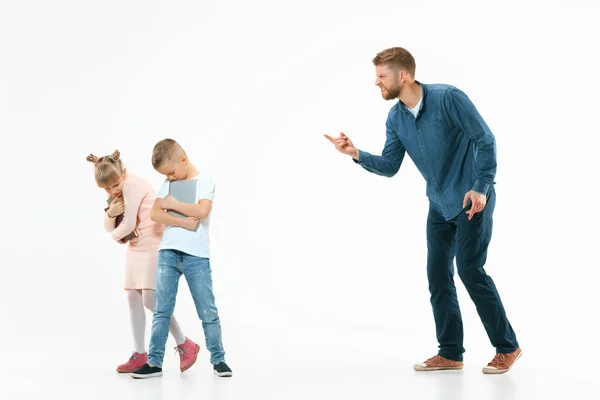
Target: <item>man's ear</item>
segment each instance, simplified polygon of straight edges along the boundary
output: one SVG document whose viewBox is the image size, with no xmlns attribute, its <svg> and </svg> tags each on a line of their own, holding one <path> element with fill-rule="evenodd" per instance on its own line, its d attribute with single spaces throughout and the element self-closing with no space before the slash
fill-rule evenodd
<svg viewBox="0 0 600 400">
<path fill-rule="evenodd" d="M 398 80 L 403 83 L 407 80 L 408 75 L 406 70 L 405 69 L 401 69 L 398 73 Z"/>
</svg>

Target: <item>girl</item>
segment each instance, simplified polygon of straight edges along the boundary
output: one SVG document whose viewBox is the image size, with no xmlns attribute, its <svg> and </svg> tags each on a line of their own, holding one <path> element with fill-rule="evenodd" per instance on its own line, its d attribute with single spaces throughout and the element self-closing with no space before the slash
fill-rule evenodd
<svg viewBox="0 0 600 400">
<path fill-rule="evenodd" d="M 156 304 L 155 290 L 158 250 L 163 228 L 161 224 L 156 224 L 150 220 L 150 212 L 156 197 L 155 191 L 147 181 L 127 173 L 120 159 L 120 153 L 117 149 L 111 155 L 100 157 L 90 154 L 86 159 L 94 164 L 95 177 L 97 185 L 105 190 L 114 199 L 106 210 L 104 225 L 106 230 L 112 234 L 112 238 L 121 244 L 126 242 L 121 240 L 136 229 L 139 236 L 128 241 L 125 272 L 125 287 L 129 305 L 134 347 L 133 354 L 127 362 L 117 367 L 119 373 L 130 373 L 143 366 L 148 361 L 148 355 L 145 349 L 145 330 L 146 320 L 144 307 L 153 312 Z M 183 372 L 192 365 L 196 358 L 192 351 L 185 351 L 196 348 L 196 344 L 185 336 L 173 315 L 169 329 L 177 344 L 176 350 L 180 353 L 180 368 Z M 116 219 L 123 213 L 123 218 Z"/>
</svg>

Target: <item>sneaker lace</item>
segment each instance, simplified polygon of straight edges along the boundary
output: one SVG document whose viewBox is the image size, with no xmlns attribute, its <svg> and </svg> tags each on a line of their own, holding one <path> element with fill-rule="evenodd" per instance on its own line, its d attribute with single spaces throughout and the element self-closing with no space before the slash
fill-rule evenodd
<svg viewBox="0 0 600 400">
<path fill-rule="evenodd" d="M 136 354 L 134 353 L 132 353 L 131 358 L 130 356 L 129 360 L 137 359 L 138 358 Z"/>
<path fill-rule="evenodd" d="M 441 356 L 437 355 L 434 356 L 425 361 L 425 363 L 435 362 L 439 362 L 443 361 L 443 358 Z"/>
<path fill-rule="evenodd" d="M 506 355 L 501 353 L 497 353 L 492 362 L 492 364 L 504 364 L 506 360 Z"/>
<path fill-rule="evenodd" d="M 177 351 L 174 354 L 180 353 L 178 354 L 183 355 L 185 353 L 185 349 L 179 348 L 181 347 L 176 346 L 176 347 L 173 348 Z"/>
</svg>

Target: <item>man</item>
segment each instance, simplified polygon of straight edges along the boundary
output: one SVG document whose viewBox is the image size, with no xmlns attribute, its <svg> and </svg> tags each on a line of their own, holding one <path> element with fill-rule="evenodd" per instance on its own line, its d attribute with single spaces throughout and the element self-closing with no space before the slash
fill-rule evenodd
<svg viewBox="0 0 600 400">
<path fill-rule="evenodd" d="M 350 139 L 343 132 L 336 138 L 325 135 L 339 151 L 351 157 L 367 171 L 390 178 L 397 173 L 407 152 L 427 182 L 427 193 L 430 203 L 427 225 L 427 240 L 428 248 L 427 271 L 439 350 L 437 355 L 413 367 L 418 371 L 463 369 L 463 326 L 453 277 L 455 256 L 459 275 L 476 307 L 491 342 L 496 349 L 496 356 L 482 371 L 486 374 L 498 374 L 508 372 L 521 354 L 515 334 L 508 320 L 495 284 L 485 271 L 484 266 L 492 231 L 492 216 L 495 204 L 496 149 L 494 136 L 472 103 L 462 91 L 450 85 L 429 85 L 414 80 L 416 64 L 413 56 L 403 48 L 395 47 L 380 52 L 373 60 L 376 70 L 376 84 L 385 100 L 400 99 L 389 112 L 386 124 L 386 142 L 381 156 L 370 154 L 355 147 Z"/>
</svg>

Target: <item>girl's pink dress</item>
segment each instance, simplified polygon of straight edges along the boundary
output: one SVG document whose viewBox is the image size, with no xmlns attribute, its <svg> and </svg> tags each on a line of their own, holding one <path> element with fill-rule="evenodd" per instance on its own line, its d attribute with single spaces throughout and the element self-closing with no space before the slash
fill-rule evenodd
<svg viewBox="0 0 600 400">
<path fill-rule="evenodd" d="M 150 220 L 150 213 L 156 198 L 156 193 L 150 184 L 143 179 L 133 175 L 127 174 L 122 193 L 125 205 L 124 210 L 124 217 L 119 226 L 115 228 L 115 218 L 110 218 L 106 214 L 104 224 L 107 231 L 112 233 L 113 240 L 119 240 L 134 230 L 139 219 L 138 230 L 140 234 L 137 245 L 127 244 L 127 251 L 125 271 L 125 290 L 140 289 L 148 289 L 155 290 L 158 250 L 163 230 L 163 226 Z"/>
</svg>

